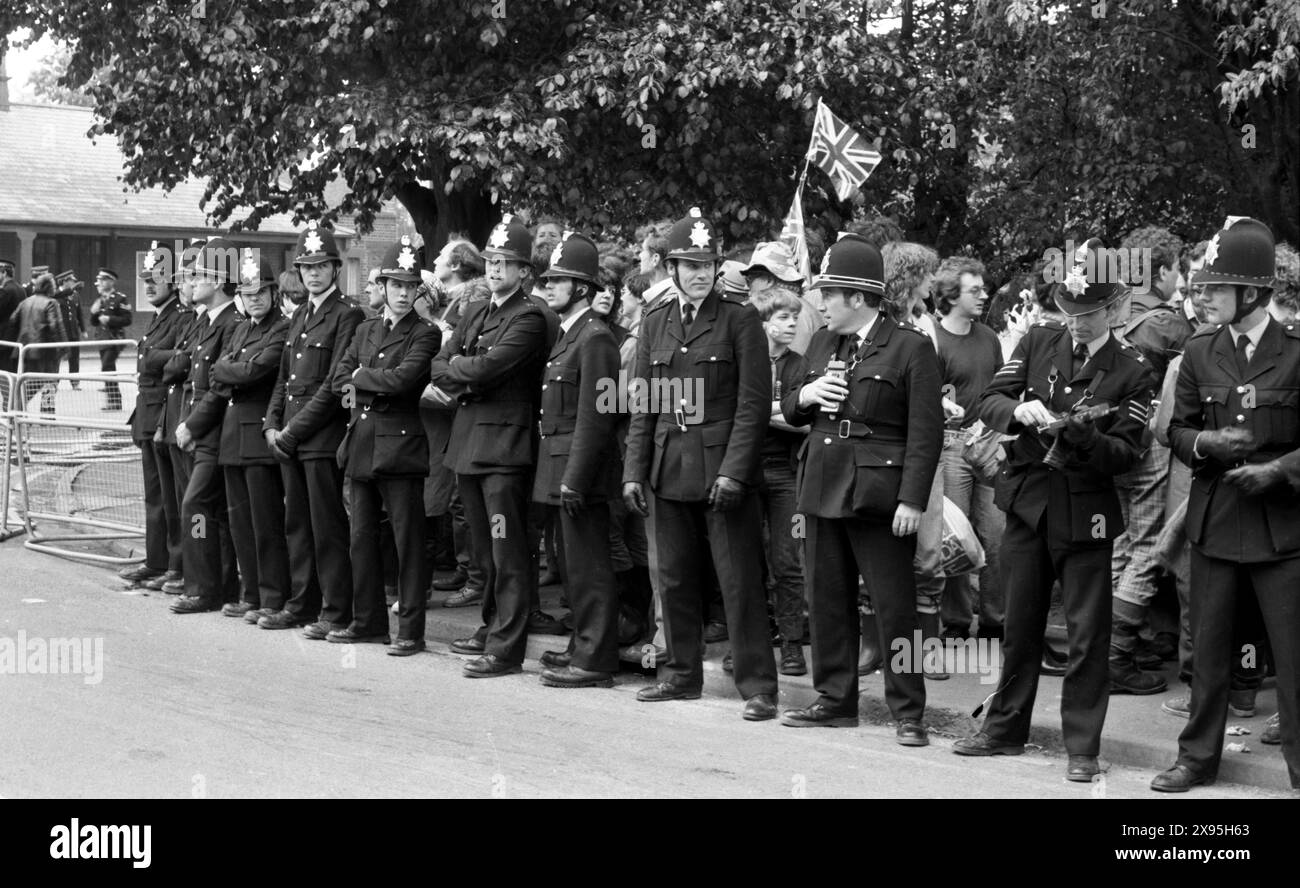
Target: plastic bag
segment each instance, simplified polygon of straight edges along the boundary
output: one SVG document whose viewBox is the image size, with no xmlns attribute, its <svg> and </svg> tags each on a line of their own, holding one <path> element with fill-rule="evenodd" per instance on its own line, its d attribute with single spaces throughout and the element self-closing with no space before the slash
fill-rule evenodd
<svg viewBox="0 0 1300 888">
<path fill-rule="evenodd" d="M 948 577 L 958 576 L 978 571 L 985 566 L 985 552 L 969 520 L 959 507 L 946 497 L 943 498 L 943 514 L 944 524 L 941 545 L 941 558 L 944 574 Z"/>
</svg>

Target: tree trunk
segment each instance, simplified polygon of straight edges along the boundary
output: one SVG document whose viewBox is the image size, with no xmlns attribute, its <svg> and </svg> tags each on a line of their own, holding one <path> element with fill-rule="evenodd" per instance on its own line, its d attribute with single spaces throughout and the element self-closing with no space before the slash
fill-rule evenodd
<svg viewBox="0 0 1300 888">
<path fill-rule="evenodd" d="M 438 249 L 454 234 L 463 235 L 480 247 L 485 243 L 492 228 L 500 218 L 499 206 L 492 203 L 489 194 L 473 189 L 456 189 L 449 195 L 443 190 L 442 182 L 435 178 L 435 188 L 429 188 L 413 183 L 400 187 L 395 195 L 409 213 L 426 246 L 427 261 L 431 262 Z"/>
</svg>

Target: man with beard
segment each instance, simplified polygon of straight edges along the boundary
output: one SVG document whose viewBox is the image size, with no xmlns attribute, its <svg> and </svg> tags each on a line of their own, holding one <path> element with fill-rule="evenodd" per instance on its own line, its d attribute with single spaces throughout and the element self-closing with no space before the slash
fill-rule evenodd
<svg viewBox="0 0 1300 888">
<path fill-rule="evenodd" d="M 346 629 L 351 622 L 353 592 L 348 519 L 343 498 L 343 478 L 336 457 L 347 426 L 347 413 L 329 384 L 364 315 L 336 286 L 342 263 L 332 231 L 313 220 L 300 235 L 293 260 L 307 292 L 307 301 L 293 315 L 277 379 L 263 425 L 264 440 L 280 463 L 285 489 L 285 532 L 290 559 L 291 595 L 282 611 L 258 619 L 262 629 L 281 630 L 307 624 L 302 637 L 325 641 L 330 631 Z"/>
<path fill-rule="evenodd" d="M 162 578 L 159 583 L 179 579 L 183 574 L 180 499 L 168 443 L 155 439 L 168 394 L 162 376 L 163 368 L 193 317 L 193 313 L 182 304 L 174 289 L 173 262 L 181 257 L 171 257 L 153 240 L 150 250 L 140 255 L 140 275 L 145 297 L 156 312 L 137 345 L 138 384 L 136 406 L 130 418 L 132 439 L 141 449 L 146 521 L 145 562 L 119 571 L 119 577 L 132 583 L 143 584 Z"/>
<path fill-rule="evenodd" d="M 471 551 L 486 576 L 483 606 L 482 655 L 465 666 L 466 678 L 494 677 L 520 671 L 524 655 L 531 601 L 533 559 L 529 550 L 528 507 L 536 450 L 535 428 L 542 372 L 551 343 L 545 311 L 533 303 L 521 285 L 531 257 L 532 239 L 526 227 L 508 213 L 492 232 L 484 255 L 491 298 L 468 307 L 455 331 L 431 365 L 431 381 L 443 399 L 459 401 L 444 463 L 454 470 L 471 535 Z"/>
</svg>

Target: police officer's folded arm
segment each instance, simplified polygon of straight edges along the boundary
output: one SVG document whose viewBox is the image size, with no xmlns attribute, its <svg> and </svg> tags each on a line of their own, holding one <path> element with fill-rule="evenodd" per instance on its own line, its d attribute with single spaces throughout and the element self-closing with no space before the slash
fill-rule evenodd
<svg viewBox="0 0 1300 888">
<path fill-rule="evenodd" d="M 265 380 L 278 372 L 282 360 L 285 344 L 282 337 L 275 337 L 273 330 L 270 335 L 272 339 L 271 343 L 260 349 L 251 359 L 243 361 L 234 360 L 234 354 L 226 354 L 214 366 L 212 372 L 213 382 L 238 387 L 248 386 Z"/>
<path fill-rule="evenodd" d="M 352 381 L 358 389 L 383 394 L 395 394 L 417 388 L 423 388 L 428 378 L 428 369 L 433 358 L 437 354 L 441 339 L 441 332 L 438 327 L 420 322 L 408 349 L 397 367 L 390 369 L 362 367 L 352 375 Z"/>
<path fill-rule="evenodd" d="M 284 435 L 291 447 L 323 428 L 334 419 L 338 407 L 339 396 L 331 387 L 329 383 L 335 376 L 340 362 L 355 337 L 355 331 L 365 316 L 360 309 L 349 306 L 338 320 L 334 339 L 331 366 L 306 406 L 297 412 L 284 430 Z"/>
<path fill-rule="evenodd" d="M 221 424 L 229 398 L 229 389 L 225 389 L 224 397 L 215 387 L 205 392 L 202 397 L 195 400 L 185 421 L 185 425 L 194 438 L 202 437 Z"/>
<path fill-rule="evenodd" d="M 360 337 L 354 336 L 341 358 L 335 365 L 332 373 L 327 382 L 333 393 L 340 396 L 356 387 L 352 377 L 360 362 Z"/>
<path fill-rule="evenodd" d="M 445 376 L 448 380 L 468 385 L 491 383 L 509 375 L 522 364 L 534 358 L 544 341 L 546 333 L 546 321 L 539 308 L 530 307 L 509 321 L 508 327 L 485 354 L 476 356 L 461 356 L 447 363 Z"/>
</svg>

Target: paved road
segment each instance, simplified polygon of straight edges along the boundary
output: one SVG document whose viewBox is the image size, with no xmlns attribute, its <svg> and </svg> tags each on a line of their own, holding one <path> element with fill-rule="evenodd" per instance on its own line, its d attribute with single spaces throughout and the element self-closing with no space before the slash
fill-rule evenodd
<svg viewBox="0 0 1300 888">
<path fill-rule="evenodd" d="M 267 632 L 215 614 L 175 617 L 166 611 L 167 597 L 127 594 L 109 572 L 26 551 L 19 538 L 0 545 L 0 670 L 5 670 L 4 639 L 90 638 L 103 640 L 102 675 L 0 673 L 0 797 L 396 797 L 673 796 L 785 797 L 880 796 L 951 797 L 1162 798 L 1145 789 L 1151 773 L 1112 768 L 1101 786 L 1070 784 L 1063 780 L 1064 760 L 1042 756 L 973 761 L 953 756 L 946 739 L 920 751 L 898 747 L 890 729 L 800 730 L 741 721 L 739 700 L 707 699 L 690 703 L 638 704 L 633 693 L 645 681 L 633 678 L 611 690 L 566 691 L 541 687 L 532 661 L 524 675 L 475 682 L 460 677 L 461 659 L 442 650 L 406 659 L 389 658 L 379 646 L 350 648 L 303 640 L 294 632 Z M 1269 792 L 1221 785 L 1195 797 L 1258 798 Z"/>
</svg>

